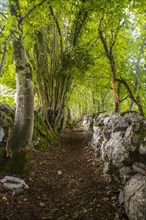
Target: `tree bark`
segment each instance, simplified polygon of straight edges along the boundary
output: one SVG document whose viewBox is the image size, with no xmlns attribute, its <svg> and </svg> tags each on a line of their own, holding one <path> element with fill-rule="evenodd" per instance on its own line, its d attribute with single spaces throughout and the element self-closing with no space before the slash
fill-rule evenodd
<svg viewBox="0 0 146 220">
<path fill-rule="evenodd" d="M 16 110 L 15 114 L 14 125 L 9 139 L 7 145 L 7 151 L 10 156 L 16 151 L 26 151 L 30 146 L 32 139 L 33 132 L 34 118 L 34 96 L 33 92 L 32 75 L 32 70 L 27 57 L 25 50 L 23 38 L 23 32 L 21 28 L 18 23 L 19 29 L 19 36 L 17 37 L 13 36 L 14 61 L 15 68 L 16 74 Z M 19 12 L 20 9 L 18 0 L 12 1 L 10 0 L 10 3 L 11 15 L 15 16 L 18 22 L 18 17 L 19 17 L 20 20 L 20 16 L 18 16 Z"/>
<path fill-rule="evenodd" d="M 118 112 L 119 110 L 119 97 L 118 90 L 117 90 L 115 78 L 116 78 L 116 66 L 113 52 L 113 48 L 115 43 L 115 38 L 114 41 L 108 46 L 107 40 L 105 35 L 104 37 L 103 29 L 102 28 L 103 22 L 103 18 L 101 18 L 100 23 L 98 29 L 99 37 L 103 46 L 105 53 L 106 56 L 109 62 L 110 67 L 111 71 L 110 77 L 111 79 L 111 85 L 113 97 L 114 103 L 114 112 Z"/>
<path fill-rule="evenodd" d="M 134 94 L 137 94 L 139 87 L 139 80 L 140 68 L 140 64 L 142 57 L 142 53 L 145 47 L 146 39 L 145 37 L 141 46 L 139 54 L 140 54 L 137 60 L 136 69 L 135 77 L 134 90 Z M 131 100 L 130 109 L 131 112 L 133 110 L 134 102 L 135 101 Z"/>
</svg>

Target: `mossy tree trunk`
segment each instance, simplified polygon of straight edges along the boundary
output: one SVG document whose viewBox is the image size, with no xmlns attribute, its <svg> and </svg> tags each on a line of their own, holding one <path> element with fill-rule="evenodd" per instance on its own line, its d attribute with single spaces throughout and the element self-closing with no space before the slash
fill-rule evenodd
<svg viewBox="0 0 146 220">
<path fill-rule="evenodd" d="M 34 120 L 34 97 L 33 93 L 32 74 L 32 70 L 26 55 L 23 38 L 23 33 L 21 24 L 19 22 L 21 18 L 20 8 L 18 0 L 12 0 L 14 1 L 9 0 L 10 6 L 11 16 L 15 16 L 17 22 L 16 26 L 17 30 L 17 36 L 15 36 L 15 32 L 14 31 L 13 38 L 14 60 L 15 69 L 16 73 L 16 80 L 17 84 L 16 87 L 17 91 L 16 102 L 16 110 L 15 114 L 14 125 L 9 139 L 7 145 L 7 149 L 8 155 L 12 155 L 15 152 L 23 151 L 27 151 L 30 146 L 32 139 Z"/>
</svg>

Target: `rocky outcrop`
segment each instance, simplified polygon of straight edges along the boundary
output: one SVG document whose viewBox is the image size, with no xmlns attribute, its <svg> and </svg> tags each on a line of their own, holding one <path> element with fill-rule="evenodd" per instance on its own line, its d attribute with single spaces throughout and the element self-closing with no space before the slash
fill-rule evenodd
<svg viewBox="0 0 146 220">
<path fill-rule="evenodd" d="M 104 163 L 104 167 L 103 171 L 105 176 L 113 188 L 118 191 L 122 193 L 123 197 L 124 204 L 127 215 L 130 220 L 146 220 L 146 155 L 146 119 L 138 113 L 134 112 L 128 112 L 121 114 L 112 114 L 108 116 L 104 113 L 99 115 L 93 119 L 93 134 L 91 144 L 95 151 L 95 156 L 102 159 Z"/>
</svg>

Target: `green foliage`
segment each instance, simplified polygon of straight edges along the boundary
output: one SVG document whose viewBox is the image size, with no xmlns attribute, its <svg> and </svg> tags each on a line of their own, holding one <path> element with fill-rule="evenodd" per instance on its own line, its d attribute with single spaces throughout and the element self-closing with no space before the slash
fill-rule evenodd
<svg viewBox="0 0 146 220">
<path fill-rule="evenodd" d="M 10 106 L 14 106 L 15 105 L 14 100 L 14 96 L 11 97 L 7 96 L 2 96 L 0 93 L 0 99 L 1 103 L 8 104 Z"/>
<path fill-rule="evenodd" d="M 116 69 L 116 78 L 123 77 L 128 84 L 135 98 L 139 97 L 146 114 L 146 87 L 145 83 L 146 79 L 145 72 L 146 46 L 141 51 L 141 47 L 145 39 L 146 28 L 145 27 L 145 1 L 114 0 L 102 1 L 93 0 L 91 1 L 77 1 L 73 0 L 69 1 L 58 0 L 52 1 L 45 1 L 42 5 L 40 0 L 19 0 L 21 8 L 22 17 L 26 17 L 23 21 L 23 28 L 25 43 L 25 47 L 34 72 L 34 83 L 36 98 L 36 103 L 46 108 L 54 108 L 55 104 L 59 108 L 64 108 L 68 105 L 75 118 L 79 117 L 85 113 L 104 111 L 113 111 L 113 104 L 112 91 L 110 83 L 111 71 L 103 46 L 99 38 L 98 31 L 99 23 L 102 17 L 104 20 L 103 26 L 104 36 L 106 37 L 108 48 L 113 44 L 113 53 Z M 7 45 L 7 54 L 3 71 L 3 75 L 0 82 L 2 85 L 14 89 L 10 93 L 8 89 L 6 97 L 3 90 L 0 96 L 1 101 L 14 106 L 14 100 L 13 96 L 16 88 L 15 72 L 13 64 L 12 47 L 10 40 Z M 10 31 L 14 31 L 17 38 L 18 31 L 16 25 L 17 22 L 15 18 L 7 19 L 0 14 L 0 29 L 5 27 L 0 36 L 0 46 L 1 58 L 4 47 L 4 43 L 10 34 Z M 124 85 L 116 82 L 116 85 L 119 90 L 120 107 L 120 111 L 125 111 L 129 110 L 131 104 L 131 100 Z M 40 31 L 43 35 L 43 46 L 40 51 L 37 35 Z M 5 9 L 0 9 L 9 18 L 9 11 L 5 6 Z M 139 81 L 137 90 L 135 93 L 135 83 L 137 75 Z M 44 133 L 39 136 L 47 135 L 45 122 L 44 125 Z M 87 15 L 86 19 L 83 22 L 82 17 L 86 11 Z M 71 44 L 76 34 L 76 45 Z M 49 7 L 52 7 L 55 19 L 53 17 Z M 39 59 L 37 59 L 36 50 L 39 50 Z M 54 137 L 49 136 L 49 141 L 53 141 Z M 42 131 L 38 122 L 37 129 Z M 132 110 L 137 110 L 136 104 Z M 59 101 L 65 99 L 63 104 Z M 38 65 L 42 71 L 38 71 Z M 42 145 L 46 146 L 47 141 Z M 28 16 L 26 16 L 29 11 L 31 11 Z M 61 43 L 62 45 L 62 53 L 61 50 Z M 62 94 L 65 94 L 63 98 Z"/>
<path fill-rule="evenodd" d="M 3 82 L 5 81 L 2 81 L 3 84 L 0 85 L 0 89 L 1 93 L 0 91 L 0 97 L 1 103 L 4 103 L 9 105 L 10 106 L 15 106 L 14 100 L 15 90 L 9 88 L 4 85 L 6 82 L 4 84 Z"/>
</svg>

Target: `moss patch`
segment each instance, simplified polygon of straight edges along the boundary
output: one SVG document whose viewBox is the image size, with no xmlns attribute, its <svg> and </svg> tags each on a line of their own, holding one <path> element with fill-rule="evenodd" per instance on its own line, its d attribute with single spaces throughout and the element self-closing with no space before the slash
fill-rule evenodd
<svg viewBox="0 0 146 220">
<path fill-rule="evenodd" d="M 6 156 L 6 152 L 5 148 L 1 147 L 0 148 L 0 166 L 5 160 Z"/>
<path fill-rule="evenodd" d="M 0 172 L 3 173 L 11 173 L 20 174 L 24 175 L 29 173 L 28 169 L 27 168 L 28 161 L 30 160 L 31 156 L 31 151 L 22 151 L 20 152 L 14 152 L 13 154 L 13 158 L 7 158 L 3 164 L 0 168 Z"/>
<path fill-rule="evenodd" d="M 35 113 L 35 118 L 34 129 L 33 140 L 33 144 L 35 148 L 41 150 L 46 149 L 46 148 L 51 146 L 56 141 L 56 137 L 54 133 L 49 129 L 47 121 L 44 120 L 41 114 L 40 114 L 36 112 Z"/>
<path fill-rule="evenodd" d="M 110 178 L 109 184 L 114 191 L 117 191 L 122 184 L 122 180 L 119 175 L 119 171 L 118 167 L 117 167 L 111 163 L 110 162 L 109 167 L 107 174 L 109 174 Z"/>
</svg>

